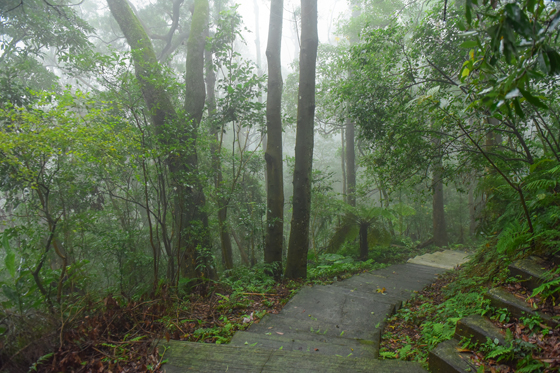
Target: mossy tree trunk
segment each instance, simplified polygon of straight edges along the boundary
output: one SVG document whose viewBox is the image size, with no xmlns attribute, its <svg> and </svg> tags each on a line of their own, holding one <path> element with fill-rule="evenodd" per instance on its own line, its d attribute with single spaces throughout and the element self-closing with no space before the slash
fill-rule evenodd
<svg viewBox="0 0 560 373">
<path fill-rule="evenodd" d="M 208 0 L 195 0 L 194 3 L 190 34 L 187 44 L 186 74 L 185 78 L 186 86 L 184 107 L 187 121 L 185 130 L 186 134 L 185 140 L 190 145 L 183 156 L 184 162 L 176 174 L 178 177 L 177 181 L 181 189 L 175 206 L 182 218 L 176 221 L 176 231 L 181 233 L 179 247 L 183 255 L 181 262 L 181 272 L 184 277 L 192 278 L 196 276 L 196 266 L 198 262 L 208 269 L 212 267 L 207 255 L 202 263 L 197 252 L 198 250 L 210 250 L 212 246 L 208 229 L 208 217 L 204 208 L 206 201 L 201 182 L 198 175 L 198 158 L 196 146 L 198 129 L 203 115 L 206 96 L 206 91 L 204 77 L 204 57 L 206 41 L 206 34 L 209 18 L 209 7 Z"/>
<path fill-rule="evenodd" d="M 307 278 L 307 255 L 309 247 L 309 231 L 311 200 L 312 174 L 312 164 L 314 137 L 315 89 L 316 62 L 318 43 L 317 20 L 317 0 L 301 0 L 302 25 L 300 57 L 300 68 L 297 121 L 294 175 L 293 176 L 293 211 L 285 277 L 290 278 Z"/>
<path fill-rule="evenodd" d="M 284 206 L 283 173 L 282 128 L 281 103 L 283 84 L 281 72 L 281 46 L 283 19 L 283 0 L 272 0 L 271 5 L 268 41 L 266 53 L 268 64 L 267 128 L 267 143 L 265 155 L 267 176 L 266 180 L 267 188 L 267 220 L 264 257 L 265 263 L 274 265 L 273 275 L 277 281 L 281 277 L 282 269 L 283 230 Z"/>
<path fill-rule="evenodd" d="M 174 227 L 176 234 L 176 251 L 178 258 L 182 258 L 179 269 L 184 276 L 197 277 L 202 274 L 197 269 L 199 261 L 195 252 L 197 248 L 207 247 L 209 241 L 207 229 L 208 221 L 201 209 L 204 203 L 204 195 L 199 187 L 199 183 L 188 184 L 188 180 L 197 174 L 196 139 L 196 127 L 192 124 L 198 122 L 187 123 L 178 115 L 166 90 L 165 79 L 150 40 L 144 29 L 128 4 L 125 0 L 107 0 L 111 13 L 119 25 L 131 49 L 136 75 L 154 126 L 156 135 L 162 145 L 177 145 L 178 150 L 168 157 L 167 164 L 175 191 L 175 199 L 173 215 Z M 207 263 L 206 274 L 212 276 L 213 270 L 211 264 Z M 198 118 L 199 123 L 203 108 L 198 115 L 193 111 L 192 119 Z M 192 108 L 200 107 L 200 97 L 198 97 Z M 202 97 L 202 109 L 204 104 L 204 97 Z M 193 220 L 197 220 L 197 224 L 192 224 Z"/>
</svg>

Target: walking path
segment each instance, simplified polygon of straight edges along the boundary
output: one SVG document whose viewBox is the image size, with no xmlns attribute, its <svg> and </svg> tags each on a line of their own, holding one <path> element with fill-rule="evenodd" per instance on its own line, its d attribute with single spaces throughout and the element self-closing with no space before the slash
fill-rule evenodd
<svg viewBox="0 0 560 373">
<path fill-rule="evenodd" d="M 378 360 L 379 342 L 385 319 L 397 310 L 411 296 L 412 292 L 420 290 L 433 281 L 437 275 L 467 261 L 467 254 L 448 250 L 414 258 L 405 264 L 400 264 L 362 274 L 328 285 L 318 285 L 301 289 L 278 314 L 268 314 L 258 323 L 254 324 L 246 331 L 237 332 L 229 345 L 216 345 L 175 341 L 166 344 L 169 348 L 165 355 L 169 362 L 164 367 L 168 373 L 189 372 L 395 372 L 426 372 L 419 363 L 394 360 Z"/>
</svg>

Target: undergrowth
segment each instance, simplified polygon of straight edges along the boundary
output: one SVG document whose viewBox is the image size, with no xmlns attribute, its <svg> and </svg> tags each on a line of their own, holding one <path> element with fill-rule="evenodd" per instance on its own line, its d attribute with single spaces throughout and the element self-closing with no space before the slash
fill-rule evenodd
<svg viewBox="0 0 560 373">
<path fill-rule="evenodd" d="M 393 316 L 387 320 L 387 325 L 383 335 L 380 356 L 386 359 L 401 359 L 421 362 L 427 367 L 428 353 L 442 342 L 452 338 L 458 321 L 466 316 L 477 314 L 490 318 L 506 331 L 506 345 L 499 345 L 497 341 L 490 341 L 480 346 L 463 342 L 462 348 L 466 351 L 470 351 L 479 368 L 478 372 L 490 371 L 513 372 L 548 372 L 550 363 L 557 360 L 541 358 L 547 354 L 557 356 L 560 351 L 560 330 L 551 331 L 539 317 L 524 317 L 518 320 L 513 318 L 505 309 L 496 309 L 490 306 L 490 302 L 483 297 L 487 289 L 498 285 L 515 284 L 517 280 L 509 277 L 508 265 L 512 262 L 512 258 L 491 249 L 492 244 L 488 243 L 481 247 L 472 260 L 460 269 L 446 274 L 417 294 Z M 540 295 L 542 300 L 547 300 L 560 289 L 557 278 L 553 278 L 534 291 L 532 296 Z M 545 337 L 550 338 L 549 342 L 545 342 Z"/>
</svg>

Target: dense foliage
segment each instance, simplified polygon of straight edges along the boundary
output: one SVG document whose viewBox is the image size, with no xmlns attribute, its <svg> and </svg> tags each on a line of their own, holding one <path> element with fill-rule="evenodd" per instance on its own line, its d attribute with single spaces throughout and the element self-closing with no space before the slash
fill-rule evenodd
<svg viewBox="0 0 560 373">
<path fill-rule="evenodd" d="M 281 271 L 264 263 L 267 238 L 266 151 L 266 76 L 258 44 L 255 59 L 239 7 L 226 0 L 155 2 L 130 8 L 133 26 L 147 37 L 137 49 L 124 38 L 115 13 L 87 1 L 7 0 L 0 4 L 0 279 L 1 366 L 26 366 L 78 337 L 69 333 L 84 316 L 104 323 L 109 314 L 123 316 L 119 338 L 128 336 L 126 312 L 154 297 L 158 301 L 143 310 L 158 315 L 141 321 L 158 325 L 151 336 L 180 334 L 169 313 L 196 319 L 199 308 L 185 304 L 210 302 L 214 313 L 227 308 L 225 319 L 188 326 L 190 341 L 227 341 L 249 313 L 247 304 L 259 297 L 262 312 L 286 302 L 269 291 L 290 295 L 297 283 L 278 284 L 269 274 L 282 281 Z M 310 281 L 322 281 L 398 262 L 438 246 L 482 247 L 481 251 L 494 261 L 557 251 L 560 237 L 560 104 L 558 100 L 560 13 L 558 2 L 539 0 L 400 1 L 352 0 L 339 23 L 319 45 L 316 64 L 315 139 L 310 195 L 308 255 L 299 264 Z M 297 58 L 283 69 L 282 113 L 284 164 L 283 258 L 285 262 L 294 202 L 294 175 L 300 75 Z M 205 22 L 201 65 L 185 63 L 197 22 Z M 437 331 L 437 322 L 457 316 L 430 304 L 420 311 L 439 314 L 425 333 L 449 334 L 451 322 Z M 302 10 L 296 9 L 284 30 L 298 50 Z M 473 294 L 453 298 L 454 308 L 479 300 Z M 205 110 L 194 116 L 188 104 L 198 99 Z M 543 286 L 542 293 L 551 295 L 558 287 L 557 281 Z M 151 369 L 159 369 L 156 355 L 150 358 Z M 204 87 L 193 87 L 193 74 Z M 205 5 L 210 5 L 210 16 L 201 13 Z"/>
</svg>

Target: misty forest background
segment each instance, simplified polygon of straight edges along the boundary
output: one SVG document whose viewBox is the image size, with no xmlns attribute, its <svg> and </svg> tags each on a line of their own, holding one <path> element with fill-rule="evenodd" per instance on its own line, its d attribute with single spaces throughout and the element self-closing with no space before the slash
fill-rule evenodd
<svg viewBox="0 0 560 373">
<path fill-rule="evenodd" d="M 556 251 L 559 234 L 560 116 L 558 93 L 560 16 L 557 2 L 540 0 L 510 1 L 491 0 L 347 0 L 311 1 L 245 0 L 239 5 L 227 0 L 110 0 L 106 2 L 63 0 L 4 0 L 0 2 L 0 225 L 2 248 L 0 252 L 0 328 L 12 354 L 26 345 L 10 325 L 27 325 L 63 313 L 41 327 L 54 330 L 83 311 L 84 299 L 106 299 L 109 294 L 124 303 L 167 292 L 183 297 L 206 291 L 216 284 L 243 284 L 245 292 L 276 280 L 328 278 L 399 261 L 439 247 L 480 248 L 497 257 Z"/>
</svg>

